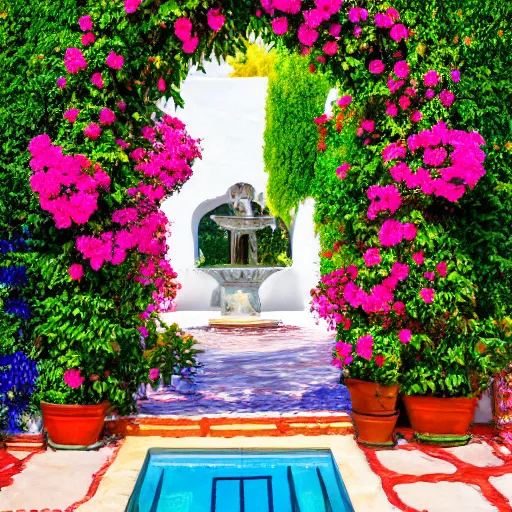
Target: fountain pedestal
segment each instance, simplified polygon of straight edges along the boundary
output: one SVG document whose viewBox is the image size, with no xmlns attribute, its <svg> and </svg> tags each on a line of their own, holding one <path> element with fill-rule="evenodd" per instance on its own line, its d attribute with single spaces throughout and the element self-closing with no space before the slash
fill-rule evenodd
<svg viewBox="0 0 512 512">
<path fill-rule="evenodd" d="M 219 267 L 217 268 L 200 268 L 200 270 L 215 278 L 220 285 L 221 293 L 221 315 L 235 317 L 258 317 L 261 312 L 261 305 L 259 297 L 259 289 L 262 283 L 271 275 L 283 269 L 282 267 Z"/>
</svg>

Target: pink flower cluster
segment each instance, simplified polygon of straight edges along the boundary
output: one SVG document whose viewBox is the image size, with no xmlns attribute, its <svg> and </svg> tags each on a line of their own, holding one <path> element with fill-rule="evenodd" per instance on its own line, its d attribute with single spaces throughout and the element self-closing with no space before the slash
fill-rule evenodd
<svg viewBox="0 0 512 512">
<path fill-rule="evenodd" d="M 199 43 L 199 39 L 197 35 L 192 35 L 193 25 L 191 21 L 187 18 L 182 17 L 176 20 L 174 24 L 174 28 L 176 37 L 182 41 L 182 48 L 185 53 L 193 53 L 196 49 Z"/>
<path fill-rule="evenodd" d="M 379 239 L 382 246 L 387 247 L 391 247 L 400 244 L 404 239 L 410 241 L 415 239 L 417 234 L 417 229 L 415 225 L 411 223 L 402 223 L 394 219 L 386 219 L 379 230 Z"/>
<path fill-rule="evenodd" d="M 445 123 L 440 121 L 429 130 L 425 130 L 417 134 L 410 135 L 407 140 L 407 147 L 402 143 L 394 143 L 387 146 L 383 152 L 384 161 L 398 160 L 390 170 L 390 174 L 397 183 L 405 182 L 408 189 L 420 188 L 424 194 L 442 197 L 451 202 L 456 202 L 465 194 L 466 186 L 472 189 L 485 174 L 483 163 L 485 159 L 485 153 L 479 148 L 486 143 L 477 132 L 466 132 L 459 130 L 448 129 Z M 410 167 L 404 160 L 407 154 L 407 148 L 412 156 L 416 156 L 418 150 L 423 150 L 422 166 L 413 172 Z"/>
<path fill-rule="evenodd" d="M 99 189 L 108 190 L 111 180 L 98 164 L 94 165 L 84 155 L 63 155 L 62 147 L 52 145 L 49 137 L 44 134 L 32 139 L 29 145 L 29 150 L 32 156 L 29 164 L 34 172 L 30 179 L 30 184 L 33 191 L 39 194 L 39 198 L 42 209 L 51 213 L 58 228 L 69 228 L 73 222 L 77 224 L 85 224 L 97 208 L 97 200 L 99 196 Z"/>
<path fill-rule="evenodd" d="M 389 210 L 391 214 L 394 214 L 402 204 L 402 200 L 398 188 L 394 185 L 383 186 L 377 185 L 372 185 L 367 191 L 367 195 L 371 202 L 367 215 L 370 220 L 374 220 L 379 212 Z"/>
<path fill-rule="evenodd" d="M 64 372 L 63 379 L 64 381 L 70 388 L 75 389 L 79 388 L 84 384 L 85 378 L 81 374 L 80 370 L 69 369 Z"/>
</svg>

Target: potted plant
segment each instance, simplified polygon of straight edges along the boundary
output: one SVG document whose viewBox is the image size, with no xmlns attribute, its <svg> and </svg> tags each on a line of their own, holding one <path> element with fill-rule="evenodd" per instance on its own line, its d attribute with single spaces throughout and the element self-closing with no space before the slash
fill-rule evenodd
<svg viewBox="0 0 512 512">
<path fill-rule="evenodd" d="M 446 322 L 441 323 L 442 329 L 435 334 L 431 333 L 421 336 L 404 351 L 404 364 L 402 386 L 403 399 L 411 424 L 419 439 L 442 444 L 463 444 L 470 439 L 468 431 L 474 417 L 478 397 L 489 384 L 491 377 L 502 370 L 512 360 L 510 318 L 501 322 L 489 321 L 485 322 L 471 321 L 463 331 L 461 323 L 453 333 Z"/>
<path fill-rule="evenodd" d="M 177 388 L 185 373 L 189 373 L 196 365 L 196 356 L 203 351 L 195 349 L 196 342 L 192 335 L 182 332 L 179 326 L 175 323 L 170 326 L 159 320 L 160 328 L 155 341 L 148 343 L 144 355 L 149 367 L 159 369 L 159 376 L 166 382 Z"/>
<path fill-rule="evenodd" d="M 366 315 L 363 311 L 354 309 L 350 311 L 346 299 L 358 274 L 357 268 L 352 265 L 323 276 L 317 288 L 312 290 L 312 310 L 321 318 L 325 319 L 337 333 L 333 354 L 332 364 L 342 370 L 342 379 L 350 393 L 352 404 L 352 415 L 356 430 L 356 438 L 360 443 L 373 446 L 385 446 L 394 444 L 393 432 L 398 418 L 396 407 L 401 362 L 400 341 L 389 332 L 377 325 L 368 325 Z"/>
</svg>

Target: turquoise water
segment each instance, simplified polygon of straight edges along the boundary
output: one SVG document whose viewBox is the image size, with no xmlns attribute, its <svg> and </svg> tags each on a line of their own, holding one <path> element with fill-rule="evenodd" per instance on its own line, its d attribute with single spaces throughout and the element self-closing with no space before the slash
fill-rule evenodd
<svg viewBox="0 0 512 512">
<path fill-rule="evenodd" d="M 243 450 L 203 451 L 150 449 L 147 456 L 126 510 L 132 512 L 354 512 L 330 450 L 276 451 L 257 451 Z"/>
</svg>

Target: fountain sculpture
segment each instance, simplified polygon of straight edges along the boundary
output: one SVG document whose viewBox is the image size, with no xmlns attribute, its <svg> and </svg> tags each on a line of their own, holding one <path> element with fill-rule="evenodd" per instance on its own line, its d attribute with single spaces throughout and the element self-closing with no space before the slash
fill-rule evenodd
<svg viewBox="0 0 512 512">
<path fill-rule="evenodd" d="M 202 267 L 200 270 L 214 277 L 220 285 L 221 316 L 237 317 L 236 325 L 251 324 L 251 317 L 259 317 L 261 310 L 259 295 L 259 289 L 261 285 L 269 276 L 283 269 L 279 267 L 268 267 L 258 266 L 258 250 L 257 231 L 269 226 L 276 229 L 276 218 L 269 216 L 255 216 L 252 203 L 257 202 L 263 211 L 265 205 L 262 194 L 256 199 L 254 189 L 250 184 L 240 183 L 231 187 L 228 192 L 229 203 L 235 215 L 229 216 L 222 216 L 212 215 L 211 219 L 230 232 L 230 262 L 231 266 L 207 268 Z M 258 325 L 263 321 L 257 321 Z"/>
</svg>

